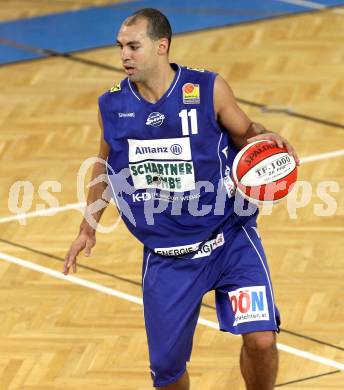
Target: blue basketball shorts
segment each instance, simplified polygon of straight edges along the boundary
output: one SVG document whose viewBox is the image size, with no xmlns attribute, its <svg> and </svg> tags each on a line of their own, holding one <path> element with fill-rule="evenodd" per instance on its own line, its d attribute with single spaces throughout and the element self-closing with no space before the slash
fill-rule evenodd
<svg viewBox="0 0 344 390">
<path fill-rule="evenodd" d="M 216 310 L 220 329 L 235 334 L 242 334 L 259 331 L 279 331 L 280 317 L 274 302 L 273 292 L 267 263 L 261 241 L 258 235 L 255 219 L 249 219 L 232 227 L 228 222 L 219 228 L 209 240 L 191 257 L 176 257 L 162 256 L 145 247 L 142 272 L 144 314 L 148 343 L 152 379 L 155 387 L 166 386 L 176 381 L 186 371 L 186 362 L 190 359 L 192 348 L 193 337 L 199 314 L 203 295 L 215 289 Z"/>
</svg>

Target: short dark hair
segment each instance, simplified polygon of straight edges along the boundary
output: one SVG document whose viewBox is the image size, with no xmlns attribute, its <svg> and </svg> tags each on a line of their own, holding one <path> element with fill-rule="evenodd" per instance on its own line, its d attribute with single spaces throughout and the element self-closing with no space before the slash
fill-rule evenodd
<svg viewBox="0 0 344 390">
<path fill-rule="evenodd" d="M 170 48 L 172 35 L 172 31 L 171 26 L 167 18 L 163 13 L 156 9 L 152 8 L 144 8 L 137 11 L 131 15 L 129 17 L 125 22 L 125 24 L 130 25 L 135 24 L 139 18 L 143 18 L 147 20 L 148 24 L 147 31 L 147 35 L 153 40 L 157 40 L 161 38 L 167 38 L 169 45 L 168 49 Z"/>
</svg>

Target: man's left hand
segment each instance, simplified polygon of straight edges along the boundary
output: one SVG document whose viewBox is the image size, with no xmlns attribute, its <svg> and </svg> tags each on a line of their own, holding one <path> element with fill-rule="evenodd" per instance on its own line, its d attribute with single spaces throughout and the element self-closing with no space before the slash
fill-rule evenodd
<svg viewBox="0 0 344 390">
<path fill-rule="evenodd" d="M 276 146 L 281 148 L 285 147 L 287 149 L 288 153 L 289 154 L 293 156 L 298 166 L 300 165 L 300 160 L 295 150 L 291 144 L 284 138 L 278 134 L 270 132 L 266 132 L 266 133 L 255 136 L 248 139 L 247 138 L 247 143 L 251 143 L 255 141 L 264 140 L 269 140 L 275 143 Z"/>
</svg>

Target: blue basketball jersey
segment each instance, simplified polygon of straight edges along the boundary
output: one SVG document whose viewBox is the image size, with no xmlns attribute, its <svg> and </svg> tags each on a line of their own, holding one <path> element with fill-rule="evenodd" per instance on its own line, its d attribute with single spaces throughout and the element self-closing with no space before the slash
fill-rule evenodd
<svg viewBox="0 0 344 390">
<path fill-rule="evenodd" d="M 150 103 L 143 98 L 128 78 L 104 94 L 99 99 L 99 106 L 104 129 L 104 137 L 110 148 L 108 160 L 108 175 L 116 204 L 127 227 L 141 242 L 158 253 L 176 256 L 196 250 L 228 218 L 235 220 L 234 207 L 234 187 L 229 174 L 232 163 L 237 152 L 226 131 L 217 124 L 213 101 L 215 73 L 183 67 L 175 64 L 171 64 L 176 73 L 170 88 L 166 92 L 156 103 Z"/>
</svg>

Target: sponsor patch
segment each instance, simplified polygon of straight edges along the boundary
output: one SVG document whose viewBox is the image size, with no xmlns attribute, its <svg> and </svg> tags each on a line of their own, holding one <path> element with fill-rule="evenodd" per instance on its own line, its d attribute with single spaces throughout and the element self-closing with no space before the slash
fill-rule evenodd
<svg viewBox="0 0 344 390">
<path fill-rule="evenodd" d="M 121 86 L 119 82 L 118 84 L 117 84 L 110 89 L 110 93 L 112 93 L 116 92 L 121 91 Z"/>
<path fill-rule="evenodd" d="M 266 290 L 265 286 L 252 286 L 250 287 L 244 287 L 228 293 L 229 298 L 231 303 L 233 312 L 235 316 L 235 320 L 233 324 L 235 326 L 241 323 L 257 321 L 265 321 L 269 320 L 269 314 L 267 301 L 266 294 Z"/>
<path fill-rule="evenodd" d="M 219 233 L 215 239 L 210 240 L 203 244 L 200 249 L 201 242 L 185 246 L 174 247 L 164 248 L 155 248 L 153 252 L 166 256 L 180 256 L 185 255 L 189 253 L 197 251 L 195 255 L 192 257 L 193 259 L 198 258 L 209 256 L 214 249 L 223 245 L 225 241 L 224 238 L 223 233 Z"/>
<path fill-rule="evenodd" d="M 170 147 L 170 151 L 176 156 L 176 155 L 180 155 L 182 153 L 183 149 L 181 145 L 179 144 L 174 144 Z"/>
<path fill-rule="evenodd" d="M 223 182 L 227 192 L 229 198 L 233 197 L 234 196 L 236 191 L 236 187 L 231 177 L 230 173 L 230 169 L 227 165 L 226 167 L 225 174 L 223 178 Z"/>
<path fill-rule="evenodd" d="M 183 103 L 186 104 L 199 104 L 200 102 L 200 88 L 199 84 L 187 83 L 185 84 L 184 84 L 182 88 L 183 98 Z"/>
<path fill-rule="evenodd" d="M 168 161 L 149 160 L 132 164 L 129 164 L 129 166 L 134 185 L 136 189 L 154 188 L 171 190 L 184 192 L 185 191 L 190 191 L 195 189 L 194 169 L 193 162 L 176 161 L 174 162 Z"/>
<path fill-rule="evenodd" d="M 198 258 L 209 256 L 212 252 L 212 251 L 221 246 L 225 243 L 225 241 L 223 233 L 221 233 L 217 235 L 215 239 L 207 241 L 207 242 L 202 245 L 202 246 L 193 257 L 193 259 Z"/>
<path fill-rule="evenodd" d="M 132 194 L 132 198 L 133 202 L 144 202 L 153 199 L 169 202 L 186 201 L 188 201 L 200 198 L 200 194 L 178 195 L 164 194 L 166 193 L 160 192 L 156 192 L 152 193 L 148 192 L 141 192 L 137 191 L 136 193 Z"/>
<path fill-rule="evenodd" d="M 201 72 L 205 72 L 205 70 L 203 69 L 197 68 L 187 67 L 188 70 L 191 70 Z"/>
<path fill-rule="evenodd" d="M 192 159 L 190 143 L 190 139 L 186 137 L 180 137 L 182 138 L 164 139 L 138 140 L 134 139 L 128 139 L 129 147 L 129 162 L 131 163 L 151 159 L 155 159 L 160 160 L 164 159 L 169 160 L 182 160 L 187 161 Z"/>
<path fill-rule="evenodd" d="M 202 243 L 198 243 L 194 244 L 190 244 L 192 245 L 174 247 L 162 248 L 155 248 L 154 251 L 155 253 L 160 254 L 166 256 L 180 256 L 196 251 L 199 246 Z"/>
<path fill-rule="evenodd" d="M 119 112 L 118 114 L 118 118 L 134 118 L 135 116 L 135 112 Z"/>
<path fill-rule="evenodd" d="M 190 140 L 187 136 L 182 138 L 143 140 L 128 139 L 129 149 L 129 166 L 134 185 L 136 189 L 144 189 L 148 188 L 163 189 L 181 192 L 195 190 L 195 183 L 194 166 L 192 160 Z"/>
<path fill-rule="evenodd" d="M 157 127 L 161 126 L 162 125 L 165 118 L 165 115 L 158 112 L 154 112 L 150 113 L 146 121 L 146 125 Z"/>
</svg>

